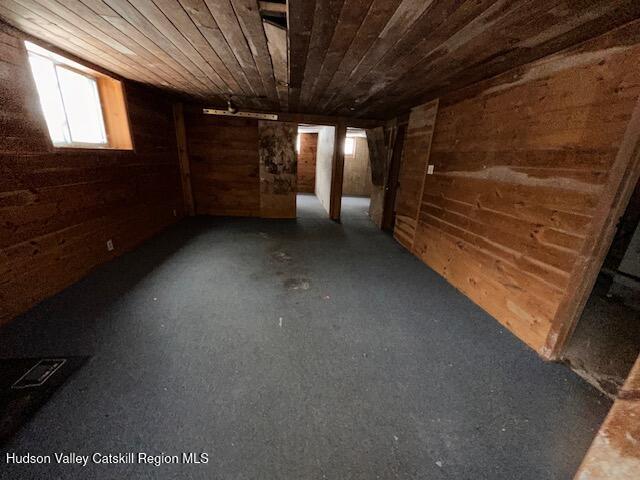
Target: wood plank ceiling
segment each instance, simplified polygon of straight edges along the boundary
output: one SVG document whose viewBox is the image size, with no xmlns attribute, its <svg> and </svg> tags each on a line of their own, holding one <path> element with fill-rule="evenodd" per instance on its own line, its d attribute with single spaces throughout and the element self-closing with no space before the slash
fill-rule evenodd
<svg viewBox="0 0 640 480">
<path fill-rule="evenodd" d="M 223 104 L 229 96 L 242 108 L 343 115 L 386 119 L 448 91 L 457 89 L 580 42 L 640 17 L 639 0 L 288 0 L 262 1 L 250 0 L 0 0 L 0 17 L 15 27 L 126 78 L 179 92 L 212 105 Z"/>
</svg>

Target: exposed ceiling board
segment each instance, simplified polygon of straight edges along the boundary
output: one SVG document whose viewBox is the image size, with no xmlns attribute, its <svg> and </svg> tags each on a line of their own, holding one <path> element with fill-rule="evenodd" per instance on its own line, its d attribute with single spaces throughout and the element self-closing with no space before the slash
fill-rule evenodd
<svg viewBox="0 0 640 480">
<path fill-rule="evenodd" d="M 299 110 L 330 115 L 357 116 L 375 118 L 389 118 L 427 100 L 485 78 L 493 76 L 530 61 L 558 51 L 640 17 L 640 2 L 632 0 L 346 0 L 333 30 L 328 33 L 332 38 L 326 50 L 316 54 L 310 46 L 302 76 Z M 325 18 L 315 15 L 311 27 L 290 21 L 290 38 L 313 42 L 313 33 L 324 28 Z M 289 11 L 310 8 L 308 3 L 315 3 L 315 12 L 336 0 L 289 0 Z"/>
<path fill-rule="evenodd" d="M 290 110 L 295 112 L 299 110 L 300 93 L 307 63 L 307 55 L 314 19 L 316 0 L 306 0 L 304 1 L 292 1 L 288 2 L 289 42 L 288 46 L 289 50 L 289 106 Z"/>
<path fill-rule="evenodd" d="M 240 108 L 388 119 L 412 106 L 560 50 L 640 17 L 640 3 L 636 0 L 297 0 L 264 2 L 256 0 L 0 0 L 0 17 L 18 28 L 126 78 L 184 93 L 212 105 L 223 105 L 230 94 Z"/>
<path fill-rule="evenodd" d="M 267 40 L 267 44 L 273 69 L 275 80 L 275 88 L 276 88 L 281 107 L 286 110 L 288 107 L 289 94 L 288 96 L 288 64 L 287 41 L 287 34 L 286 29 L 281 28 L 267 21 L 264 21 L 264 29 Z"/>
</svg>

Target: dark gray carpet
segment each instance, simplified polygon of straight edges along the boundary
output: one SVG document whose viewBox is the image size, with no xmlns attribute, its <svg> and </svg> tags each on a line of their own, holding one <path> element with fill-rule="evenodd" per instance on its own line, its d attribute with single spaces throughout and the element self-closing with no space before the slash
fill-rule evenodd
<svg viewBox="0 0 640 480">
<path fill-rule="evenodd" d="M 608 409 L 609 401 L 562 365 L 547 364 L 455 289 L 369 222 L 364 199 L 345 200 L 342 225 L 330 222 L 314 197 L 301 197 L 298 221 L 208 218 L 188 219 L 37 307 L 0 332 L 2 356 L 89 355 L 94 356 L 20 432 L 0 455 L 0 478 L 66 478 L 323 479 L 492 479 L 570 480 Z M 37 467 L 4 464 L 6 452 L 41 454 L 72 451 L 81 454 L 135 452 L 178 454 L 191 451 L 209 453 L 206 465 L 90 465 L 86 467 L 51 464 Z"/>
</svg>

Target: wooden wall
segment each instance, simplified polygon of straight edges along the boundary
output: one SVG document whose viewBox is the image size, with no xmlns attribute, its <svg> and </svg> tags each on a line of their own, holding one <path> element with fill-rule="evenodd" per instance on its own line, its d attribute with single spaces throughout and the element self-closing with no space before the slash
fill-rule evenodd
<svg viewBox="0 0 640 480">
<path fill-rule="evenodd" d="M 259 138 L 258 121 L 254 119 L 233 118 L 204 115 L 200 108 L 188 108 L 185 114 L 187 149 L 190 161 L 192 186 L 196 213 L 210 215 L 249 216 L 260 216 Z"/>
<path fill-rule="evenodd" d="M 298 153 L 297 174 L 297 184 L 298 192 L 303 193 L 314 193 L 315 187 L 316 161 L 318 133 L 300 133 L 300 152 Z"/>
<path fill-rule="evenodd" d="M 135 151 L 53 149 L 49 139 L 20 33 L 0 24 L 0 306 L 0 324 L 8 321 L 43 299 L 56 293 L 83 277 L 93 268 L 135 246 L 183 216 L 171 102 L 153 91 L 133 83 L 125 83 Z M 108 253 L 106 246 L 107 239 L 113 239 L 115 250 Z"/>
<path fill-rule="evenodd" d="M 342 194 L 346 196 L 363 196 L 370 197 L 372 188 L 371 177 L 371 168 L 369 158 L 369 152 L 366 137 L 354 137 L 354 153 L 351 155 L 345 155 L 344 167 L 343 188 Z"/>
<path fill-rule="evenodd" d="M 296 161 L 295 140 L 297 129 L 297 123 L 260 121 L 253 119 L 202 114 L 202 108 L 192 105 L 185 109 L 185 132 L 191 179 L 196 214 L 228 216 L 246 216 L 272 218 L 296 218 Z"/>
<path fill-rule="evenodd" d="M 422 260 L 544 356 L 556 339 L 559 308 L 584 280 L 578 267 L 595 261 L 590 249 L 603 227 L 610 205 L 603 203 L 605 198 L 615 199 L 620 183 L 620 174 L 630 163 L 639 132 L 636 123 L 629 127 L 640 93 L 640 23 L 635 22 L 601 37 L 441 98 L 433 138 L 430 161 L 435 167 L 435 174 L 426 176 L 420 203 L 408 203 L 407 216 L 419 209 L 413 250 Z M 416 162 L 421 153 L 411 146 L 415 135 L 410 126 L 403 159 Z M 400 195 L 406 203 L 408 183 L 400 181 Z"/>
</svg>

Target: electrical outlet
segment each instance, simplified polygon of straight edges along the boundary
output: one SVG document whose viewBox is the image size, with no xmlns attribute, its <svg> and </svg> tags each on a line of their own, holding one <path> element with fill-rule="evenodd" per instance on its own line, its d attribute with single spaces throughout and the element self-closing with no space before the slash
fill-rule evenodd
<svg viewBox="0 0 640 480">
<path fill-rule="evenodd" d="M 106 242 L 107 250 L 109 251 L 113 251 L 114 249 L 114 247 L 112 239 L 110 239 Z"/>
<path fill-rule="evenodd" d="M 173 209 L 173 216 L 176 217 L 177 217 L 177 210 L 175 209 Z"/>
<path fill-rule="evenodd" d="M 430 164 L 432 165 L 428 165 L 427 172 L 428 175 L 432 175 L 434 172 L 434 165 Z"/>
</svg>

